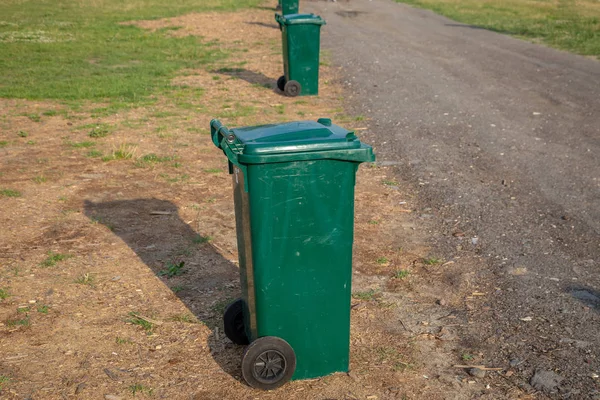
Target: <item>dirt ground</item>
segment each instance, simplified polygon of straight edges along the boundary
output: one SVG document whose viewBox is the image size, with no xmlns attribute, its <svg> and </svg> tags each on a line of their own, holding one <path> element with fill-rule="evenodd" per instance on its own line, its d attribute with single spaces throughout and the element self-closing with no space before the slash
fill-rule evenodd
<svg viewBox="0 0 600 400">
<path fill-rule="evenodd" d="M 209 140 L 209 120 L 218 116 L 229 127 L 324 117 L 364 135 L 365 116 L 345 116 L 343 109 L 344 92 L 337 80 L 338 71 L 323 58 L 319 97 L 286 98 L 274 88 L 281 71 L 280 32 L 273 19 L 272 7 L 233 14 L 192 14 L 170 19 L 136 23 L 146 29 L 181 27 L 173 35 L 195 35 L 234 55 L 220 65 L 186 72 L 173 81 L 187 93 L 197 90 L 198 96 L 183 106 L 177 96 L 162 96 L 155 105 L 101 117 L 93 110 L 103 105 L 88 104 L 75 113 L 59 103 L 0 99 L 0 227 L 0 288 L 5 297 L 0 302 L 0 399 L 124 399 L 135 398 L 202 399 L 436 399 L 497 398 L 496 392 L 518 399 L 521 393 L 502 387 L 502 371 L 487 371 L 487 377 L 473 377 L 457 364 L 486 365 L 479 355 L 469 353 L 469 343 L 460 338 L 460 326 L 468 323 L 468 313 L 482 295 L 471 278 L 477 259 L 437 260 L 428 245 L 428 215 L 394 178 L 390 165 L 362 165 L 357 178 L 350 374 L 337 374 L 320 379 L 292 382 L 273 392 L 259 392 L 248 387 L 240 377 L 241 347 L 233 345 L 223 334 L 221 315 L 228 302 L 240 295 L 232 191 L 224 156 Z"/>
</svg>

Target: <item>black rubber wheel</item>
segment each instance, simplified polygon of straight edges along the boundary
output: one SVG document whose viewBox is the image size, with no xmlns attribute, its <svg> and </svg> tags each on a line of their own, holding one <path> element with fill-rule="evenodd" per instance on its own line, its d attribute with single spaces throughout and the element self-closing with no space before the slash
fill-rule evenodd
<svg viewBox="0 0 600 400">
<path fill-rule="evenodd" d="M 294 97 L 298 96 L 300 94 L 301 90 L 301 86 L 299 82 L 293 80 L 289 80 L 291 81 L 286 82 L 284 88 L 284 92 L 287 96 Z"/>
<path fill-rule="evenodd" d="M 224 313 L 223 319 L 224 321 L 224 331 L 227 337 L 234 343 L 238 345 L 247 345 L 249 341 L 245 331 L 243 307 L 244 304 L 242 299 L 240 298 L 228 305 Z"/>
<path fill-rule="evenodd" d="M 296 366 L 296 356 L 291 346 L 284 340 L 279 337 L 268 336 L 257 339 L 248 346 L 245 351 L 242 358 L 242 375 L 244 379 L 251 387 L 264 390 L 270 390 L 278 388 L 289 381 L 294 373 Z"/>
<path fill-rule="evenodd" d="M 278 90 L 284 91 L 286 82 L 285 76 L 281 76 L 277 81 L 277 87 L 280 89 Z"/>
</svg>

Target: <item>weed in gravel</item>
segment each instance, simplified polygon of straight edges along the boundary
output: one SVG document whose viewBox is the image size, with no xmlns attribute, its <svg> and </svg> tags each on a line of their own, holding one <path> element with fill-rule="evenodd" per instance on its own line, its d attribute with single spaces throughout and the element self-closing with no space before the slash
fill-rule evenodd
<svg viewBox="0 0 600 400">
<path fill-rule="evenodd" d="M 50 250 L 46 259 L 39 264 L 43 267 L 51 267 L 56 265 L 57 263 L 73 257 L 72 255 L 67 254 L 55 253 L 51 251 Z"/>
<path fill-rule="evenodd" d="M 8 319 L 4 322 L 6 326 L 10 328 L 19 327 L 25 327 L 30 326 L 30 321 L 29 316 L 24 317 L 26 318 L 18 319 Z"/>
<path fill-rule="evenodd" d="M 8 289 L 0 288 L 0 300 L 4 300 L 11 296 L 10 295 L 7 290 Z"/>
<path fill-rule="evenodd" d="M 474 359 L 474 356 L 472 354 L 468 353 L 464 353 L 461 355 L 461 359 L 464 361 L 470 361 Z"/>
<path fill-rule="evenodd" d="M 398 186 L 398 183 L 396 181 L 390 180 L 382 180 L 382 183 L 387 186 Z"/>
<path fill-rule="evenodd" d="M 385 257 L 379 257 L 379 259 L 378 257 L 376 261 L 377 263 L 377 264 L 381 265 L 388 264 L 389 262 L 389 260 Z"/>
<path fill-rule="evenodd" d="M 106 123 L 100 123 L 98 124 L 90 124 L 82 126 L 81 128 L 91 128 L 87 135 L 93 138 L 102 138 L 107 136 L 114 131 L 114 127 Z"/>
<path fill-rule="evenodd" d="M 73 148 L 89 148 L 94 146 L 97 144 L 94 142 L 89 141 L 85 141 L 83 142 L 69 142 L 68 145 Z"/>
<path fill-rule="evenodd" d="M 74 282 L 75 283 L 83 285 L 93 286 L 95 281 L 95 277 L 89 273 L 85 273 L 85 274 L 77 278 Z"/>
<path fill-rule="evenodd" d="M 211 236 L 204 236 L 197 234 L 192 238 L 192 242 L 195 244 L 200 244 L 207 243 L 213 240 L 213 237 Z"/>
<path fill-rule="evenodd" d="M 19 130 L 21 131 L 18 131 L 17 135 L 20 137 L 24 138 L 28 136 L 28 133 L 25 131 Z"/>
<path fill-rule="evenodd" d="M 145 386 L 141 384 L 135 384 L 128 387 L 131 392 L 134 397 L 137 393 L 141 394 L 145 394 L 149 396 L 153 396 L 153 389 Z"/>
<path fill-rule="evenodd" d="M 4 375 L 0 375 L 0 392 L 3 388 L 3 385 L 8 383 L 9 381 L 10 383 L 10 379 L 9 377 Z"/>
<path fill-rule="evenodd" d="M 38 175 L 32 179 L 33 181 L 34 182 L 39 184 L 44 183 L 48 180 L 47 179 L 46 177 L 42 175 Z"/>
<path fill-rule="evenodd" d="M 41 117 L 38 114 L 32 113 L 28 114 L 21 114 L 24 116 L 28 117 L 31 121 L 35 122 L 39 122 L 41 121 Z"/>
<path fill-rule="evenodd" d="M 151 153 L 140 157 L 137 159 L 135 165 L 139 167 L 146 167 L 152 164 L 157 163 L 161 163 L 175 160 L 176 156 L 159 156 L 153 153 Z"/>
<path fill-rule="evenodd" d="M 423 259 L 423 263 L 427 265 L 435 265 L 441 263 L 443 260 L 439 258 L 435 257 L 431 256 L 433 257 L 428 257 Z"/>
<path fill-rule="evenodd" d="M 209 173 L 220 173 L 224 171 L 218 168 L 210 168 L 208 169 L 204 169 L 204 172 Z"/>
<path fill-rule="evenodd" d="M 353 298 L 361 300 L 368 300 L 366 301 L 372 300 L 376 292 L 373 288 L 369 290 L 365 291 L 358 291 L 353 293 L 352 296 Z"/>
<path fill-rule="evenodd" d="M 379 224 L 379 221 L 375 220 L 370 220 L 368 223 L 372 225 L 376 225 Z"/>
<path fill-rule="evenodd" d="M 102 161 L 109 162 L 107 161 L 126 160 L 133 158 L 137 149 L 135 146 L 126 144 L 121 144 L 119 147 L 114 149 L 110 155 L 102 157 Z"/>
<path fill-rule="evenodd" d="M 0 148 L 6 147 L 8 144 L 8 142 L 6 141 L 0 141 Z"/>
<path fill-rule="evenodd" d="M 37 307 L 37 312 L 44 314 L 48 314 L 49 310 L 49 306 L 45 305 L 41 305 Z"/>
<path fill-rule="evenodd" d="M 130 318 L 126 321 L 128 322 L 141 327 L 145 330 L 147 334 L 150 334 L 154 328 L 154 324 L 140 317 L 138 313 L 136 312 L 130 312 L 129 314 Z"/>
<path fill-rule="evenodd" d="M 165 267 L 167 268 L 162 270 L 159 273 L 160 276 L 166 276 L 169 278 L 176 276 L 179 276 L 187 272 L 183 270 L 185 263 L 183 261 L 179 263 L 168 262 Z"/>
<path fill-rule="evenodd" d="M 85 155 L 90 158 L 96 158 L 104 156 L 102 155 L 104 154 L 100 151 L 96 150 L 91 150 Z"/>
<path fill-rule="evenodd" d="M 175 286 L 171 287 L 171 290 L 175 293 L 177 293 L 182 291 L 186 288 L 183 286 Z"/>
<path fill-rule="evenodd" d="M 26 313 L 30 311 L 31 310 L 29 306 L 21 306 L 23 307 L 18 307 L 17 309 L 17 313 Z"/>
<path fill-rule="evenodd" d="M 410 271 L 406 270 L 397 270 L 394 275 L 394 278 L 399 279 L 403 279 L 407 278 L 410 274 Z"/>
<path fill-rule="evenodd" d="M 170 318 L 170 320 L 177 322 L 183 322 L 192 324 L 196 324 L 199 323 L 198 319 L 195 317 L 191 315 L 187 314 L 179 314 L 181 315 L 176 315 Z"/>
<path fill-rule="evenodd" d="M 21 193 L 17 191 L 9 189 L 0 189 L 0 197 L 21 197 Z"/>
<path fill-rule="evenodd" d="M 131 344 L 134 342 L 130 339 L 123 338 L 119 337 L 116 337 L 116 343 L 119 344 Z"/>
</svg>

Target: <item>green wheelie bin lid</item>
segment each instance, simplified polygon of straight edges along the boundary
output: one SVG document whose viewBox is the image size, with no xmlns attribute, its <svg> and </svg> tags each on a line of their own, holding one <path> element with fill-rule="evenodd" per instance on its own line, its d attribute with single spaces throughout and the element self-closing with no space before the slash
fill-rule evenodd
<svg viewBox="0 0 600 400">
<path fill-rule="evenodd" d="M 331 119 L 323 118 L 316 121 L 303 121 L 238 128 L 229 130 L 221 125 L 219 121 L 215 120 L 211 121 L 211 132 L 214 144 L 224 150 L 233 163 L 250 164 L 262 164 L 266 163 L 326 159 L 357 162 L 369 162 L 375 159 L 371 146 L 362 143 L 353 132 L 331 123 Z"/>
<path fill-rule="evenodd" d="M 275 14 L 276 21 L 283 25 L 308 24 L 323 25 L 327 22 L 320 17 L 314 14 L 286 14 L 288 15 Z"/>
</svg>

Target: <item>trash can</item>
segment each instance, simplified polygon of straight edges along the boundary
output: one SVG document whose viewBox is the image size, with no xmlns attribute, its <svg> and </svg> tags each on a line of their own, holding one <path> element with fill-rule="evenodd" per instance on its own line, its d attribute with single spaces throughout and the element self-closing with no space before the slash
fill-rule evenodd
<svg viewBox="0 0 600 400">
<path fill-rule="evenodd" d="M 299 8 L 299 0 L 279 0 L 279 5 L 278 9 L 281 10 L 283 15 L 294 14 L 298 14 Z"/>
<path fill-rule="evenodd" d="M 242 360 L 242 375 L 250 386 L 262 389 L 275 389 L 290 380 L 314 378 L 337 372 L 347 372 L 349 364 L 350 315 L 355 175 L 360 163 L 375 160 L 372 148 L 360 142 L 353 132 L 332 124 L 330 119 L 248 127 L 229 130 L 216 120 L 211 121 L 211 133 L 214 144 L 223 150 L 229 162 L 229 171 L 232 176 L 242 297 L 229 305 L 224 314 L 224 333 L 236 344 L 247 345 Z"/>
<path fill-rule="evenodd" d="M 282 32 L 282 47 L 283 53 L 284 75 L 277 80 L 277 87 L 289 96 L 308 95 L 318 95 L 320 44 L 320 27 L 326 23 L 322 18 L 313 14 L 295 14 L 287 15 L 275 14 L 275 19 L 280 25 Z"/>
</svg>

